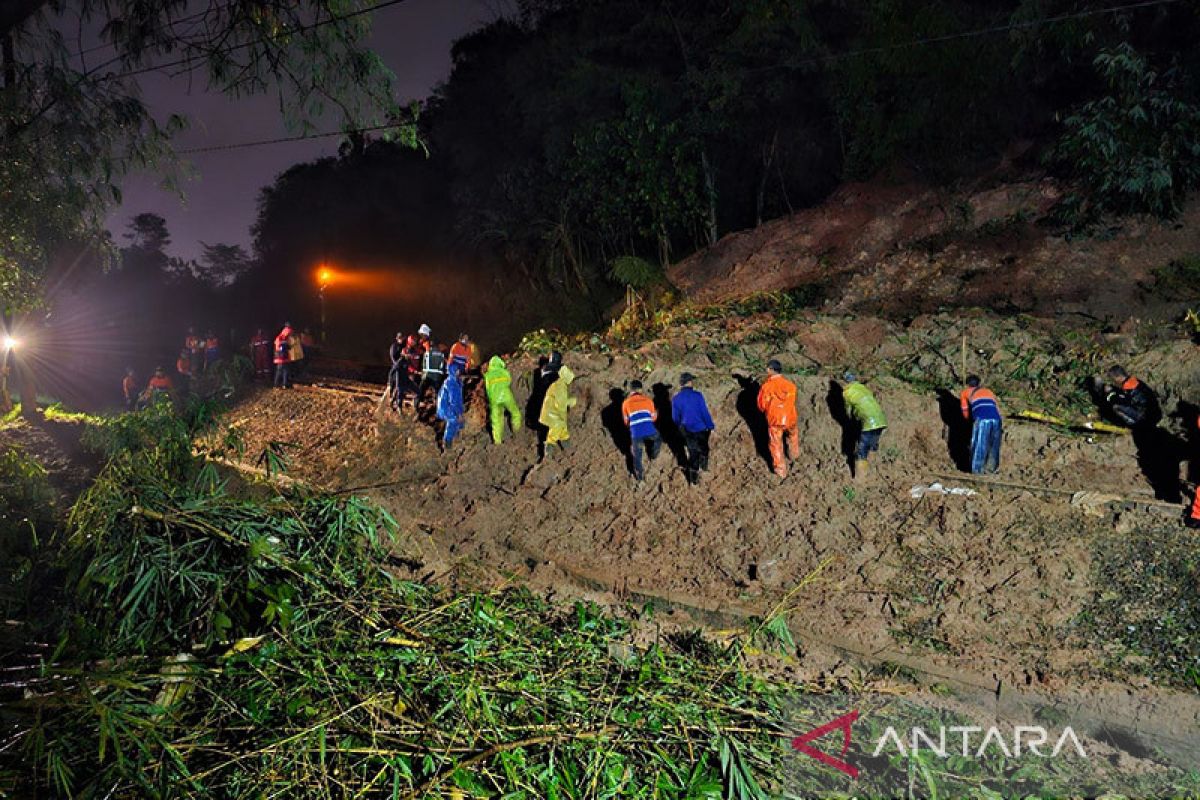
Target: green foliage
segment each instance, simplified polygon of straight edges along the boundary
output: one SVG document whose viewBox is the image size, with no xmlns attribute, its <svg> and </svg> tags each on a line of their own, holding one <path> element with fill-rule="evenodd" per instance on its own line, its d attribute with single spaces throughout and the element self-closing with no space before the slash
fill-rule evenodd
<svg viewBox="0 0 1200 800">
<path fill-rule="evenodd" d="M 0 453 L 0 557 L 11 558 L 20 553 L 28 554 L 36 537 L 50 534 L 53 521 L 54 492 L 49 483 L 45 468 L 19 448 L 9 446 Z"/>
<path fill-rule="evenodd" d="M 609 264 L 609 277 L 627 287 L 640 291 L 659 285 L 665 280 L 664 272 L 660 266 L 636 256 L 620 256 L 612 260 Z"/>
<path fill-rule="evenodd" d="M 623 92 L 625 107 L 615 119 L 596 124 L 574 137 L 574 152 L 569 168 L 573 177 L 573 200 L 581 206 L 585 223 L 595 226 L 608 241 L 617 241 L 631 233 L 640 241 L 652 243 L 662 265 L 669 264 L 671 232 L 695 225 L 702 212 L 699 144 L 685 128 L 682 121 L 662 118 L 662 103 L 648 86 L 633 86 Z"/>
<path fill-rule="evenodd" d="M 194 73 L 213 90 L 237 96 L 277 90 L 287 123 L 304 130 L 336 108 L 347 124 L 370 124 L 399 119 L 387 68 L 361 45 L 368 35 L 370 14 L 347 15 L 362 4 L 340 0 L 265 3 L 247 0 L 208 6 L 199 12 L 173 0 L 120 0 L 110 3 L 85 3 L 81 9 L 57 3 L 29 3 L 31 13 L 16 15 L 16 29 L 0 31 L 10 49 L 0 97 L 0 191 L 0 307 L 11 313 L 39 303 L 47 270 L 59 247 L 90 248 L 105 265 L 116 255 L 104 221 L 109 210 L 121 201 L 120 184 L 124 177 L 140 168 L 158 172 L 173 186 L 180 173 L 168 143 L 186 124 L 175 114 L 159 123 L 141 100 L 138 77 L 150 63 L 182 73 Z M 77 41 L 63 34 L 77 24 L 79 15 L 113 47 L 110 57 L 80 58 Z"/>
<path fill-rule="evenodd" d="M 1095 542 L 1092 580 L 1097 589 L 1077 621 L 1079 634 L 1114 642 L 1109 667 L 1146 675 L 1183 687 L 1194 688 L 1196 675 L 1200 675 L 1200 560 L 1193 532 L 1175 524 L 1140 528 L 1131 535 L 1109 536 Z"/>
<path fill-rule="evenodd" d="M 1190 299 L 1200 295 L 1200 254 L 1193 254 L 1172 261 L 1153 271 L 1154 282 L 1153 287 L 1156 292 L 1173 299 Z"/>
<path fill-rule="evenodd" d="M 522 590 L 448 596 L 434 588 L 398 581 L 378 567 L 395 522 L 366 501 L 287 493 L 253 500 L 235 497 L 209 467 L 198 463 L 184 482 L 154 466 L 160 462 L 135 436 L 136 459 L 117 456 L 76 507 L 63 556 L 72 567 L 77 616 L 59 659 L 108 657 L 86 669 L 31 670 L 35 693 L 18 715 L 30 771 L 7 776 L 27 788 L 42 786 L 62 796 L 101 792 L 152 797 L 255 796 L 265 791 L 304 794 L 355 792 L 435 796 L 454 787 L 477 796 L 560 797 L 764 798 L 755 773 L 769 766 L 759 753 L 776 741 L 758 722 L 771 706 L 770 690 L 729 665 L 652 648 L 618 661 L 610 655 L 629 626 L 584 603 L 565 613 Z M 178 432 L 166 417 L 127 415 L 161 423 L 160 439 Z"/>
<path fill-rule="evenodd" d="M 942 175 L 952 175 L 956 167 L 1011 136 L 1017 120 L 1006 110 L 1019 105 L 1014 94 L 1017 90 L 1009 62 L 1009 47 L 1004 37 L 953 39 L 953 32 L 1001 24 L 1004 16 L 980 8 L 943 0 L 868 0 L 850 5 L 859 23 L 859 34 L 838 50 L 862 50 L 862 56 L 832 62 L 830 81 L 844 155 L 844 175 L 853 178 L 868 178 L 896 162 L 919 163 Z M 912 41 L 951 36 L 936 46 L 904 46 Z"/>
<path fill-rule="evenodd" d="M 1080 219 L 1103 212 L 1146 212 L 1165 217 L 1176 215 L 1186 193 L 1200 185 L 1200 106 L 1186 94 L 1177 72 L 1160 73 L 1128 43 L 1100 54 L 1093 61 L 1107 88 L 1107 95 L 1083 104 L 1064 120 L 1064 131 L 1051 156 L 1067 168 L 1086 194 L 1070 198 L 1070 208 Z"/>
</svg>

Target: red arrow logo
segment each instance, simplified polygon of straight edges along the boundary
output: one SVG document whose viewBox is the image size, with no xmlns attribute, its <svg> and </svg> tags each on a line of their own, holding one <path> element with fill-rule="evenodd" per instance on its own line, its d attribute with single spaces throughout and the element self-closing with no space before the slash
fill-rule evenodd
<svg viewBox="0 0 1200 800">
<path fill-rule="evenodd" d="M 859 712 L 854 710 L 823 725 L 793 739 L 792 744 L 793 749 L 803 753 L 854 778 L 858 777 L 858 769 L 852 765 L 843 760 L 849 748 L 851 740 L 851 725 L 859 716 Z M 840 758 L 832 756 L 807 744 L 838 728 L 843 732 L 843 741 Z"/>
</svg>

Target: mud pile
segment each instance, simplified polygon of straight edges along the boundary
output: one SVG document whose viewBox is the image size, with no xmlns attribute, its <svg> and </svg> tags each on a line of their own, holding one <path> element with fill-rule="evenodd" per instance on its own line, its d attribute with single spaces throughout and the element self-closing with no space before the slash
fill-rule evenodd
<svg viewBox="0 0 1200 800">
<path fill-rule="evenodd" d="M 814 317 L 784 321 L 768 315 L 687 326 L 631 352 L 570 352 L 565 358 L 577 375 L 570 447 L 536 464 L 533 432 L 521 430 L 497 447 L 484 430 L 482 394 L 470 394 L 467 432 L 450 454 L 438 455 L 432 427 L 381 411 L 372 386 L 353 393 L 315 389 L 258 393 L 233 414 L 251 455 L 272 441 L 291 442 L 291 475 L 332 490 L 364 492 L 384 504 L 401 524 L 397 561 L 412 577 L 479 586 L 517 580 L 570 596 L 591 595 L 617 606 L 666 599 L 695 623 L 721 627 L 784 609 L 800 644 L 799 674 L 809 678 L 856 663 L 891 663 L 966 681 L 1052 687 L 1090 675 L 1111 661 L 1103 643 L 1079 633 L 1078 619 L 1098 590 L 1090 561 L 1097 542 L 1148 530 L 1177 530 L 1182 499 L 1157 501 L 1131 436 L 1087 434 L 1015 419 L 1006 424 L 1002 471 L 991 484 L 978 482 L 958 470 L 964 441 L 945 424 L 958 414 L 956 393 L 963 371 L 981 372 L 1000 395 L 1007 413 L 1039 407 L 1082 421 L 1079 381 L 1088 369 L 1121 359 L 1162 392 L 1168 412 L 1181 399 L 1200 397 L 1200 372 L 1190 364 L 1191 342 L 1170 338 L 1134 356 L 1145 334 L 1113 337 L 1043 321 L 981 315 L 922 317 L 906 327 L 874 319 Z M 711 468 L 697 488 L 686 485 L 672 437 L 640 486 L 628 474 L 619 403 L 622 384 L 637 376 L 665 402 L 684 368 L 694 373 L 717 421 Z M 779 481 L 769 470 L 754 397 L 764 364 L 777 355 L 798 386 L 801 449 L 789 478 Z M 854 367 L 874 389 L 890 419 L 879 456 L 867 477 L 851 479 L 837 415 L 841 368 Z M 1177 493 L 1188 456 L 1182 421 L 1169 421 L 1171 446 L 1155 468 L 1173 474 Z M 520 402 L 527 394 L 532 358 L 511 362 Z"/>
<path fill-rule="evenodd" d="M 859 312 L 905 319 L 942 308 L 975 306 L 1036 314 L 1077 313 L 1121 321 L 1130 315 L 1168 317 L 1179 312 L 1182 304 L 1160 285 L 1158 271 L 1175 260 L 1195 258 L 1200 249 L 1200 201 L 1187 204 L 1179 218 L 1168 222 L 1133 216 L 1113 221 L 1083 237 L 1054 222 L 1053 213 L 1065 190 L 1051 179 L 995 174 L 956 189 L 935 188 L 918 182 L 879 181 L 847 184 L 820 205 L 750 230 L 727 235 L 715 245 L 672 266 L 668 277 L 690 297 L 701 302 L 717 302 L 755 292 L 811 287 L 825 300 L 823 310 L 834 313 Z"/>
</svg>

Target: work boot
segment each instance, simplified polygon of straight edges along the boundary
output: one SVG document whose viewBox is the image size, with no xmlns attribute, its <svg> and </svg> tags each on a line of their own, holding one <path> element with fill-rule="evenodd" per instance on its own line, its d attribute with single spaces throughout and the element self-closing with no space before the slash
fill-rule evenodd
<svg viewBox="0 0 1200 800">
<path fill-rule="evenodd" d="M 854 471 L 856 477 L 864 477 L 868 471 L 869 462 L 866 459 L 856 460 Z"/>
<path fill-rule="evenodd" d="M 1200 519 L 1189 515 L 1184 518 L 1184 523 L 1185 527 L 1192 529 L 1200 529 Z"/>
</svg>

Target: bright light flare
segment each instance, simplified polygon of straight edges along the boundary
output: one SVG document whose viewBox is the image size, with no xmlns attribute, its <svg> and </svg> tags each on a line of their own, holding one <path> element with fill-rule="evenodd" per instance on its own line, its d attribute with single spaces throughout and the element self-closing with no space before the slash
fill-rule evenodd
<svg viewBox="0 0 1200 800">
<path fill-rule="evenodd" d="M 14 337 L 5 335 L 3 338 L 2 342 L 4 350 L 8 351 L 17 349 L 20 345 L 20 341 Z"/>
<path fill-rule="evenodd" d="M 317 270 L 317 282 L 323 287 L 329 285 L 334 279 L 334 273 L 330 268 L 323 266 Z"/>
</svg>

